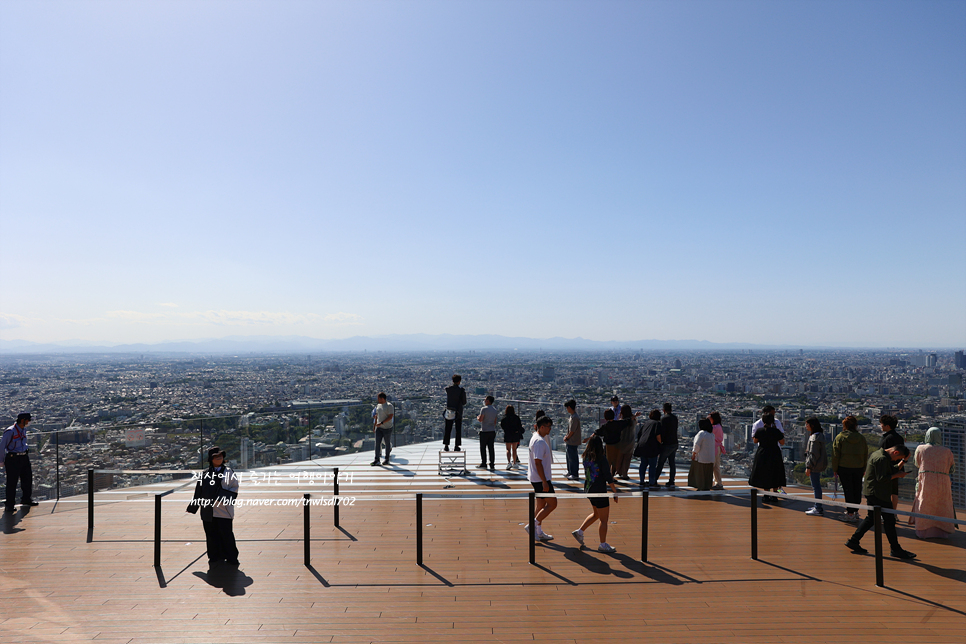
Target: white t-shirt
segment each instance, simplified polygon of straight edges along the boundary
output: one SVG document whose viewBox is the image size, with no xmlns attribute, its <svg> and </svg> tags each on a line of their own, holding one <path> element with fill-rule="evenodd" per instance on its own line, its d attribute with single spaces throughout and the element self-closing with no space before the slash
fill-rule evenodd
<svg viewBox="0 0 966 644">
<path fill-rule="evenodd" d="M 549 444 L 535 431 L 529 443 L 529 456 L 528 477 L 531 482 L 536 483 L 543 481 L 541 480 L 551 481 L 552 454 Z M 543 467 L 544 479 L 541 479 L 536 466 L 536 459 L 540 459 Z"/>
<path fill-rule="evenodd" d="M 753 424 L 752 429 L 752 438 L 756 432 L 760 429 L 764 428 L 764 422 L 760 419 Z M 779 431 L 781 431 L 784 435 L 784 430 L 781 421 L 775 418 L 775 425 Z"/>
<path fill-rule="evenodd" d="M 394 415 L 394 406 L 390 403 L 379 403 L 375 408 L 376 426 L 382 429 L 392 429 L 394 418 L 388 418 Z"/>
<path fill-rule="evenodd" d="M 715 452 L 716 444 L 713 434 L 706 431 L 701 431 L 694 437 L 693 450 L 696 454 L 696 460 L 700 463 L 715 463 Z"/>
</svg>

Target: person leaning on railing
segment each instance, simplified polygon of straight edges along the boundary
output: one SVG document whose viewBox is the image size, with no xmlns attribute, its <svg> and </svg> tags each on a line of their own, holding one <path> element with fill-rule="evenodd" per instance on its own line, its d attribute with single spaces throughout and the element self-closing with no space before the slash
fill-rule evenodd
<svg viewBox="0 0 966 644">
<path fill-rule="evenodd" d="M 869 458 L 865 474 L 863 489 L 869 506 L 878 506 L 885 509 L 894 509 L 891 499 L 893 481 L 905 477 L 907 473 L 901 469 L 909 455 L 909 449 L 904 445 L 877 449 Z M 903 549 L 899 544 L 896 531 L 896 515 L 887 511 L 883 516 L 884 529 L 891 547 L 891 556 L 901 559 L 914 559 L 917 555 Z M 871 508 L 866 517 L 859 525 L 845 545 L 857 554 L 864 554 L 868 551 L 860 546 L 860 542 L 865 533 L 874 526 L 874 513 Z"/>
</svg>

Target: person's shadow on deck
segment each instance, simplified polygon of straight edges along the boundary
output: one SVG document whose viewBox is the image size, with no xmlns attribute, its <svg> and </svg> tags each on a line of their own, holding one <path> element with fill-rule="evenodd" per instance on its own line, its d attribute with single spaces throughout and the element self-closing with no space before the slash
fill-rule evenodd
<svg viewBox="0 0 966 644">
<path fill-rule="evenodd" d="M 22 519 L 29 511 L 29 507 L 24 507 L 18 512 L 14 512 L 4 511 L 0 520 L 2 523 L 2 530 L 4 534 L 12 534 L 24 531 L 24 528 L 15 527 L 22 521 Z"/>
<path fill-rule="evenodd" d="M 216 564 L 209 568 L 207 572 L 195 571 L 193 574 L 213 587 L 222 589 L 225 594 L 231 596 L 242 596 L 246 594 L 245 588 L 253 584 L 253 579 L 237 568 L 227 564 L 222 563 Z"/>
<path fill-rule="evenodd" d="M 381 466 L 383 469 L 395 473 L 400 474 L 406 477 L 415 477 L 416 473 L 410 469 L 400 466 L 405 465 L 409 463 L 404 459 L 400 459 L 397 461 L 392 461 L 387 465 L 385 464 Z"/>
<path fill-rule="evenodd" d="M 616 569 L 611 567 L 607 560 L 612 556 L 605 553 L 596 553 L 600 556 L 592 556 L 590 552 L 581 548 L 564 546 L 561 544 L 552 544 L 545 542 L 543 544 L 545 548 L 558 551 L 562 553 L 566 559 L 581 566 L 590 572 L 602 575 L 609 575 L 620 578 L 625 579 L 633 577 L 632 573 L 625 570 Z"/>
</svg>

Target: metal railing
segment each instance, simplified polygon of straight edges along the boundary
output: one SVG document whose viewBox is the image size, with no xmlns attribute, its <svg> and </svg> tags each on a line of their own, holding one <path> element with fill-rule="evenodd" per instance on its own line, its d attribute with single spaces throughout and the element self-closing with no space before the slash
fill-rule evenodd
<svg viewBox="0 0 966 644">
<path fill-rule="evenodd" d="M 444 500 L 483 500 L 528 499 L 528 562 L 536 566 L 535 512 L 536 498 L 576 499 L 599 498 L 641 498 L 640 561 L 648 564 L 649 501 L 651 496 L 647 489 L 637 492 L 587 494 L 583 493 L 547 493 L 525 492 L 493 493 L 413 493 L 388 491 L 382 494 L 351 498 L 369 501 L 415 501 L 416 534 L 415 547 L 416 565 L 424 566 L 423 504 L 425 499 Z M 884 587 L 882 535 L 882 513 L 923 518 L 966 526 L 966 521 L 892 509 L 823 499 L 821 503 L 848 508 L 868 510 L 874 517 L 875 561 L 875 586 Z M 683 490 L 662 492 L 659 497 L 726 496 L 749 496 L 750 517 L 749 532 L 750 558 L 759 561 L 758 489 L 753 488 L 731 489 L 720 491 Z M 154 567 L 161 569 L 161 528 L 162 520 L 161 503 L 163 498 L 189 485 L 192 481 L 154 495 Z M 303 565 L 311 568 L 311 493 L 295 490 L 302 494 L 303 516 Z M 330 501 L 333 508 L 333 526 L 341 529 L 339 509 L 343 498 L 339 495 L 338 482 L 339 468 L 333 468 L 332 496 L 322 496 L 323 500 Z M 88 495 L 88 539 L 90 542 L 94 524 L 94 492 Z M 783 492 L 767 492 L 771 496 L 806 502 L 812 499 Z M 91 469 L 88 476 L 93 477 L 96 470 Z"/>
</svg>

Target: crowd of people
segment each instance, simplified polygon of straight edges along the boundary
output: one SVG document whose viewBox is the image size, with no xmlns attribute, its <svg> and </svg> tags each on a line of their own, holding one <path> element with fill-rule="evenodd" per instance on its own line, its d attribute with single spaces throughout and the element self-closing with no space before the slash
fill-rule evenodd
<svg viewBox="0 0 966 644">
<path fill-rule="evenodd" d="M 639 458 L 638 479 L 641 488 L 660 490 L 659 480 L 666 464 L 670 466 L 666 489 L 675 489 L 676 468 L 675 455 L 679 446 L 678 421 L 669 402 L 649 412 L 645 420 L 615 395 L 603 415 L 603 423 L 585 438 L 575 400 L 563 403 L 569 418 L 563 440 L 566 451 L 566 480 L 581 481 L 581 464 L 585 491 L 590 495 L 592 512 L 571 535 L 583 547 L 587 528 L 598 522 L 601 552 L 614 552 L 606 541 L 609 510 L 608 486 L 616 495 L 618 480 L 628 481 L 632 458 Z M 895 509 L 898 503 L 898 479 L 907 475 L 903 467 L 910 454 L 897 430 L 898 422 L 893 416 L 883 415 L 879 420 L 883 432 L 880 448 L 871 454 L 854 415 L 843 419 L 842 430 L 829 447 L 820 419 L 807 419 L 808 440 L 805 451 L 805 471 L 816 498 L 805 514 L 824 517 L 822 476 L 829 466 L 841 483 L 846 503 L 858 505 L 864 492 L 867 505 Z M 940 429 L 932 428 L 915 454 L 918 476 L 913 511 L 940 517 L 954 517 L 950 480 L 953 463 L 952 453 L 942 445 Z M 766 406 L 752 428 L 752 439 L 756 447 L 748 484 L 765 491 L 762 503 L 777 503 L 787 482 L 782 446 L 786 443 L 784 429 L 772 406 Z M 724 490 L 721 461 L 726 452 L 721 414 L 715 410 L 700 420 L 691 446 L 688 485 L 698 491 Z M 517 449 L 526 431 L 512 404 L 506 407 L 501 420 L 490 395 L 479 413 L 481 461 L 479 468 L 495 469 L 494 445 L 497 423 L 503 429 L 508 471 L 520 467 Z M 546 439 L 554 423 L 543 410 L 536 411 L 529 447 L 528 479 L 536 492 L 554 493 L 551 475 L 552 453 Z M 459 376 L 454 374 L 452 386 L 446 388 L 444 450 L 449 450 L 452 424 L 456 427 L 456 448 L 460 450 L 462 410 L 467 398 Z M 956 524 L 917 517 L 910 520 L 920 538 L 948 536 Z M 546 541 L 554 539 L 543 527 L 543 521 L 556 509 L 556 498 L 538 496 L 533 538 Z M 895 514 L 885 513 L 885 530 L 895 557 L 908 559 L 916 556 L 898 545 Z M 872 524 L 871 511 L 845 544 L 855 552 L 864 552 L 859 541 Z M 848 522 L 859 523 L 858 509 L 847 508 L 845 517 Z"/>
<path fill-rule="evenodd" d="M 815 503 L 805 512 L 811 516 L 824 516 L 821 476 L 831 462 L 832 474 L 841 482 L 846 504 L 860 505 L 864 493 L 867 505 L 888 510 L 898 509 L 899 480 L 908 474 L 904 467 L 911 453 L 898 431 L 898 418 L 885 413 L 879 420 L 881 435 L 878 448 L 870 453 L 867 439 L 858 429 L 858 419 L 851 415 L 842 420 L 842 430 L 832 442 L 830 459 L 825 435 L 820 420 L 814 417 L 806 420 L 809 436 L 806 448 L 805 472 L 814 490 Z M 934 427 L 927 431 L 924 443 L 917 448 L 915 458 L 918 475 L 912 512 L 955 519 L 951 490 L 951 476 L 954 466 L 953 452 L 942 446 L 941 430 Z M 785 443 L 783 429 L 774 416 L 774 408 L 766 406 L 752 438 L 757 446 L 748 485 L 768 491 L 780 491 L 786 482 L 781 446 Z M 874 523 L 874 513 L 870 510 L 860 523 L 858 508 L 846 507 L 845 521 L 859 524 L 845 545 L 855 553 L 862 554 L 868 552 L 861 545 L 861 540 Z M 919 538 L 947 538 L 956 527 L 953 523 L 920 517 L 910 517 L 909 523 L 915 526 Z M 900 559 L 913 559 L 916 555 L 902 547 L 898 540 L 895 514 L 887 511 L 883 516 L 883 526 L 891 548 L 891 555 Z M 763 503 L 778 502 L 777 497 L 765 494 Z"/>
<path fill-rule="evenodd" d="M 665 489 L 675 490 L 676 456 L 679 447 L 678 420 L 669 402 L 649 412 L 645 420 L 614 395 L 599 427 L 585 436 L 575 399 L 563 403 L 568 416 L 565 436 L 567 480 L 582 481 L 592 511 L 571 534 L 582 548 L 585 544 L 585 531 L 597 522 L 600 552 L 615 552 L 607 542 L 610 496 L 617 502 L 617 480 L 628 481 L 632 457 L 639 458 L 638 480 L 641 488 L 660 490 L 659 480 L 666 464 L 670 467 Z M 846 504 L 860 505 L 864 493 L 867 505 L 896 510 L 898 503 L 898 480 L 908 475 L 904 467 L 911 455 L 894 416 L 884 414 L 879 420 L 882 433 L 878 449 L 871 452 L 854 416 L 846 417 L 830 448 L 819 418 L 805 420 L 809 435 L 805 452 L 805 473 L 813 487 L 815 502 L 805 511 L 808 516 L 824 516 L 822 476 L 829 466 L 842 487 Z M 213 446 L 208 452 L 208 470 L 197 484 L 189 512 L 201 510 L 210 562 L 237 565 L 238 555 L 232 528 L 239 479 L 227 464 L 225 451 Z M 913 456 L 918 471 L 912 512 L 939 518 L 955 518 L 950 479 L 955 466 L 953 452 L 943 445 L 941 429 L 930 428 Z M 785 442 L 784 429 L 772 406 L 766 406 L 752 428 L 755 451 L 748 485 L 766 491 L 762 503 L 777 503 L 787 480 L 781 447 Z M 720 459 L 726 453 L 721 415 L 715 411 L 700 420 L 691 446 L 688 485 L 698 491 L 724 490 Z M 517 449 L 525 434 L 524 423 L 511 404 L 506 406 L 501 419 L 493 396 L 487 396 L 479 413 L 481 468 L 494 469 L 497 425 L 502 429 L 508 470 L 521 468 Z M 24 505 L 38 505 L 31 497 L 32 481 L 25 428 L 32 417 L 24 412 L 0 439 L 7 477 L 5 510 L 12 513 L 19 482 Z M 551 471 L 553 456 L 548 439 L 554 421 L 542 410 L 536 412 L 529 446 L 528 479 L 536 493 L 554 493 Z M 461 451 L 463 409 L 468 401 L 459 375 L 453 375 L 453 384 L 446 388 L 444 451 L 448 451 L 455 431 L 455 451 Z M 382 391 L 372 414 L 376 444 L 373 466 L 389 464 L 395 409 Z M 953 523 L 919 516 L 908 518 L 919 538 L 945 538 L 958 527 Z M 555 497 L 537 497 L 532 538 L 548 542 L 554 537 L 543 529 L 543 523 L 558 506 Z M 872 510 L 860 523 L 857 508 L 847 507 L 844 520 L 859 524 L 845 545 L 855 553 L 866 553 L 860 542 L 874 522 Z M 884 528 L 894 557 L 907 560 L 916 557 L 898 543 L 895 513 L 883 513 Z"/>
</svg>

